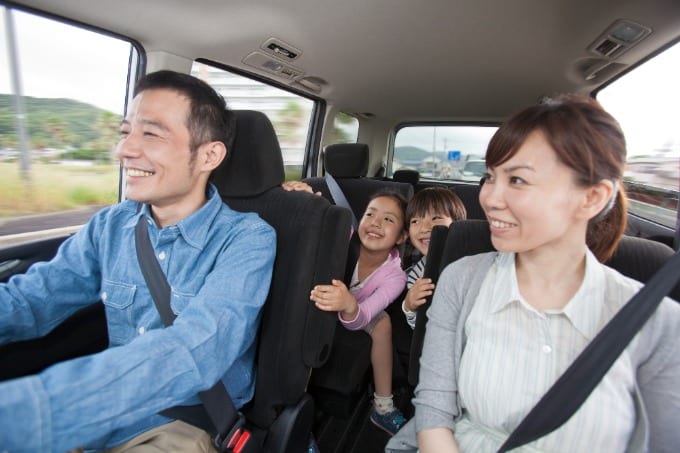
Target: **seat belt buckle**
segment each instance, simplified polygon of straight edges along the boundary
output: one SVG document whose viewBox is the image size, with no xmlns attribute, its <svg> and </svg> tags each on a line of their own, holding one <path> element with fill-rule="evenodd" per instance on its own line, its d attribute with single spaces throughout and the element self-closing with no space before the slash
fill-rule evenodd
<svg viewBox="0 0 680 453">
<path fill-rule="evenodd" d="M 214 444 L 219 453 L 259 453 L 260 450 L 254 438 L 252 438 L 251 432 L 245 426 L 245 418 L 242 413 L 238 412 L 238 418 L 230 430 L 226 435 L 222 436 L 218 434 L 214 440 Z"/>
</svg>

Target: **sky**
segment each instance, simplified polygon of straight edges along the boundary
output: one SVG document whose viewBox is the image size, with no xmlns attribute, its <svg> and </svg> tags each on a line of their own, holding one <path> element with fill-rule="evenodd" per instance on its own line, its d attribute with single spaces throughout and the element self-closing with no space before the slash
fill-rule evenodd
<svg viewBox="0 0 680 453">
<path fill-rule="evenodd" d="M 50 98 L 70 98 L 85 102 L 118 114 L 123 114 L 128 63 L 131 45 L 123 41 L 78 28 L 17 11 L 13 11 L 14 24 L 23 95 Z M 9 65 L 6 19 L 6 9 L 0 6 L 0 93 L 11 93 L 12 89 Z"/>
<path fill-rule="evenodd" d="M 28 96 L 54 98 L 72 98 L 119 114 L 123 113 L 127 70 L 130 47 L 129 43 L 20 12 L 13 13 L 18 45 L 19 63 L 21 70 L 23 94 Z M 676 44 L 673 48 L 627 75 L 601 92 L 598 97 L 603 106 L 619 120 L 626 134 L 629 155 L 646 154 L 670 141 L 676 143 L 675 152 L 680 153 L 680 58 L 680 44 Z M 435 134 L 431 127 L 399 131 L 395 145 L 407 144 L 429 150 L 443 151 L 463 148 L 463 153 L 482 154 L 490 136 L 489 129 L 470 128 L 451 135 L 440 127 Z M 0 7 L 0 93 L 12 93 L 8 58 L 5 8 Z"/>
</svg>

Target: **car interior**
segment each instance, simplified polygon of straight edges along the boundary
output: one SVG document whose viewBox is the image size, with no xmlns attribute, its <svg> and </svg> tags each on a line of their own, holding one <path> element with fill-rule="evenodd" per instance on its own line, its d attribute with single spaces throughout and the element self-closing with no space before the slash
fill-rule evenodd
<svg viewBox="0 0 680 453">
<path fill-rule="evenodd" d="M 279 133 L 282 118 L 268 114 L 267 99 L 243 108 L 240 91 L 224 91 L 225 100 L 237 113 L 237 135 L 229 160 L 210 176 L 225 203 L 236 210 L 256 212 L 277 230 L 276 263 L 259 333 L 255 398 L 242 410 L 262 452 L 303 453 L 312 432 L 322 453 L 382 453 L 390 435 L 370 423 L 369 412 L 373 393 L 370 360 L 370 335 L 341 328 L 334 313 L 319 311 L 309 299 L 310 289 L 351 272 L 357 259 L 358 243 L 350 238 L 353 217 L 360 219 L 372 194 L 381 189 L 395 190 L 408 199 L 422 189 L 435 186 L 452 190 L 464 203 L 469 219 L 433 231 L 426 273 L 435 280 L 446 265 L 465 256 L 492 250 L 486 218 L 478 199 L 484 152 L 462 155 L 446 141 L 437 149 L 437 128 L 451 126 L 495 128 L 517 110 L 563 92 L 594 96 L 680 42 L 680 3 L 676 0 L 525 0 L 510 2 L 495 0 L 433 0 L 417 4 L 403 0 L 344 1 L 294 0 L 205 0 L 200 2 L 49 0 L 0 1 L 0 6 L 80 27 L 130 43 L 129 66 L 122 103 L 128 104 L 137 78 L 163 68 L 196 75 L 205 67 L 243 77 L 246 91 L 251 81 L 291 93 L 310 103 L 309 116 L 290 128 L 304 131 L 297 166 L 291 165 L 290 139 Z M 670 172 L 672 183 L 663 189 L 663 208 L 671 220 L 664 223 L 642 211 L 629 210 L 626 234 L 608 265 L 631 277 L 645 283 L 679 248 L 680 137 L 675 136 L 666 155 L 678 160 L 658 164 L 651 173 Z M 102 304 L 95 304 L 82 310 L 45 337 L 0 346 L 0 381 L 39 372 L 54 363 L 105 349 L 108 341 Z M 387 310 L 392 322 L 394 354 L 393 384 L 395 403 L 408 419 L 413 416 L 412 396 L 418 380 L 418 362 L 427 320 L 421 315 L 413 332 L 401 312 L 402 295 Z M 26 271 L 33 263 L 50 259 L 69 233 L 0 247 L 0 283 Z M 448 155 L 449 163 L 461 171 L 458 178 L 446 177 L 426 165 L 410 165 L 400 141 L 411 128 L 428 127 L 426 140 L 433 143 L 425 158 Z M 338 116 L 349 116 L 356 125 L 356 139 L 338 141 Z M 291 179 L 307 182 L 317 194 L 285 191 L 280 184 Z M 420 257 L 408 246 L 401 249 L 404 269 Z M 339 186 L 345 201 L 338 198 L 330 184 Z M 680 284 L 670 295 L 680 301 Z M 67 47 L 55 38 L 54 46 Z"/>
</svg>

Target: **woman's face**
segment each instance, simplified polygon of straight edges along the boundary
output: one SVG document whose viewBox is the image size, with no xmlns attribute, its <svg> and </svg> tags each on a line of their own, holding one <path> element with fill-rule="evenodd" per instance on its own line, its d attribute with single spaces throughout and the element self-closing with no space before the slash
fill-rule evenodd
<svg viewBox="0 0 680 453">
<path fill-rule="evenodd" d="M 569 247 L 581 242 L 585 245 L 585 234 L 587 223 L 579 209 L 583 202 L 587 189 L 576 186 L 574 172 L 559 161 L 556 153 L 539 130 L 530 134 L 514 156 L 499 166 L 488 169 L 489 177 L 480 190 L 480 201 L 490 225 L 492 243 L 498 251 L 522 253 L 565 244 Z"/>
</svg>

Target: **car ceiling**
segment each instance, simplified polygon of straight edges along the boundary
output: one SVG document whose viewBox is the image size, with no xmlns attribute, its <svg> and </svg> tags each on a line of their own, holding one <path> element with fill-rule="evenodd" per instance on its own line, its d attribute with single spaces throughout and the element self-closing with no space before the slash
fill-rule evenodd
<svg viewBox="0 0 680 453">
<path fill-rule="evenodd" d="M 312 0 L 202 0 L 193 2 L 178 0 L 118 0 L 114 2 L 85 0 L 31 0 L 16 2 L 77 20 L 138 40 L 148 52 L 161 51 L 189 59 L 203 58 L 271 78 L 266 72 L 244 64 L 241 60 L 273 36 L 301 50 L 299 58 L 290 64 L 304 71 L 304 76 L 322 79 L 321 90 L 315 94 L 342 110 L 397 121 L 462 120 L 496 121 L 546 95 L 564 92 L 589 92 L 680 37 L 680 0 L 352 0 L 334 1 Z M 615 64 L 590 81 L 585 81 L 586 70 L 606 61 L 589 52 L 587 47 L 617 19 L 628 19 L 652 29 L 652 33 L 615 60 Z M 303 91 L 302 85 L 274 77 L 273 79 Z"/>
</svg>

